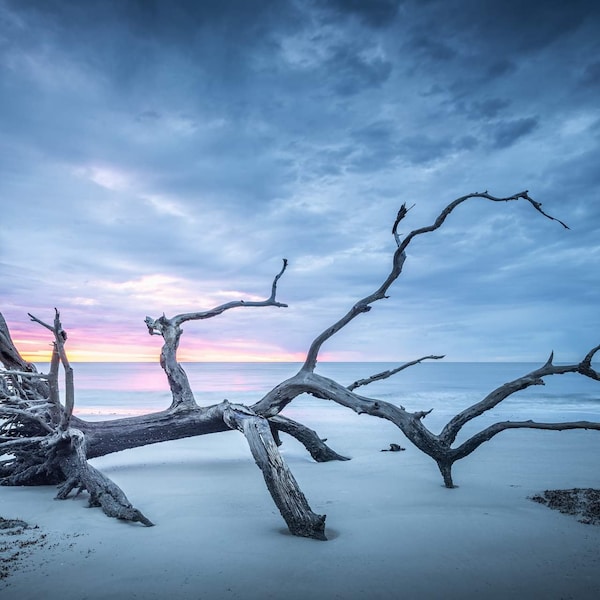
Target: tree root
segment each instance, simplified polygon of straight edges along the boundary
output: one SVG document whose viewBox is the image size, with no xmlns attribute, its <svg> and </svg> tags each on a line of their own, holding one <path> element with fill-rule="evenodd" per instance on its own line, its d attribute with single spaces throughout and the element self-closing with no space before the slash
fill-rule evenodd
<svg viewBox="0 0 600 600">
<path fill-rule="evenodd" d="M 104 513 L 108 516 L 126 521 L 139 522 L 146 526 L 154 526 L 151 521 L 130 503 L 123 491 L 112 481 L 88 463 L 85 454 L 85 438 L 81 431 L 70 429 L 66 433 L 67 439 L 62 438 L 58 452 L 60 456 L 60 466 L 67 479 L 59 488 L 56 499 L 66 499 L 75 488 L 79 488 L 78 493 L 85 489 L 89 494 L 89 506 L 94 507 L 101 507 Z"/>
</svg>

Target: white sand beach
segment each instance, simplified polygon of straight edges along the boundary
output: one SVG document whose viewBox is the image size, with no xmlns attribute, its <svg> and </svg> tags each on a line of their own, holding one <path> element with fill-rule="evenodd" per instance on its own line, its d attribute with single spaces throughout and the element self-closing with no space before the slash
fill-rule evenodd
<svg viewBox="0 0 600 600">
<path fill-rule="evenodd" d="M 221 599 L 499 598 L 591 599 L 600 597 L 600 527 L 586 524 L 529 500 L 528 496 L 547 489 L 600 486 L 598 432 L 507 431 L 455 466 L 456 490 L 444 489 L 435 463 L 408 444 L 391 424 L 358 416 L 327 432 L 330 446 L 352 457 L 350 462 L 315 464 L 297 442 L 285 436 L 282 451 L 315 512 L 327 514 L 327 543 L 290 536 L 249 454 L 243 437 L 233 432 L 177 441 L 106 456 L 92 461 L 123 488 L 132 502 L 157 524 L 150 529 L 109 519 L 98 509 L 88 509 L 86 496 L 54 502 L 55 488 L 0 488 L 2 517 L 22 519 L 40 528 L 22 534 L 45 539 L 21 550 L 19 560 L 11 564 L 12 573 L 0 582 L 0 598 L 90 600 L 130 598 Z M 392 441 L 407 447 L 405 452 L 379 452 Z"/>
</svg>

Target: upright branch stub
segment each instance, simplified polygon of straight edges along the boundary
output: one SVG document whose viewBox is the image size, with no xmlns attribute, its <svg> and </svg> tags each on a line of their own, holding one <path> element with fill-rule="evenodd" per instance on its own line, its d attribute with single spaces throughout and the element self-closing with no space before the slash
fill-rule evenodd
<svg viewBox="0 0 600 600">
<path fill-rule="evenodd" d="M 53 325 L 48 324 L 29 313 L 28 314 L 31 320 L 41 325 L 53 333 L 54 337 L 53 356 L 52 354 L 51 369 L 49 374 L 50 394 L 50 399 L 56 403 L 58 400 L 58 365 L 62 363 L 65 374 L 65 405 L 59 429 L 64 432 L 68 429 L 74 409 L 74 383 L 73 370 L 67 356 L 64 345 L 67 339 L 66 331 L 63 328 L 60 319 L 60 312 L 55 307 L 55 313 Z"/>
<path fill-rule="evenodd" d="M 564 228 L 569 229 L 565 223 L 543 211 L 540 203 L 534 200 L 529 195 L 527 190 L 507 197 L 494 197 L 486 191 L 468 194 L 453 201 L 443 209 L 432 225 L 413 230 L 401 241 L 397 231 L 399 223 L 405 218 L 409 210 L 404 203 L 400 208 L 392 228 L 392 233 L 396 242 L 397 248 L 393 258 L 391 272 L 377 291 L 359 301 L 339 320 L 324 331 L 313 341 L 310 347 L 302 370 L 306 372 L 313 372 L 316 366 L 319 352 L 324 342 L 333 336 L 358 315 L 369 310 L 373 302 L 387 297 L 386 292 L 401 273 L 406 256 L 405 251 L 414 238 L 420 235 L 432 232 L 440 228 L 454 209 L 464 202 L 472 198 L 480 198 L 495 202 L 506 202 L 520 200 L 525 200 L 538 212 L 547 218 L 561 224 Z"/>
</svg>

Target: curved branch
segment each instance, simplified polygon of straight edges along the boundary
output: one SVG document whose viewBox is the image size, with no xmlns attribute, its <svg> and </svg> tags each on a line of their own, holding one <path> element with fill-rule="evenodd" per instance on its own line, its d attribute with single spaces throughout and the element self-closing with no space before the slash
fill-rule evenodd
<svg viewBox="0 0 600 600">
<path fill-rule="evenodd" d="M 586 376 L 596 380 L 600 381 L 600 373 L 592 368 L 591 363 L 595 355 L 600 349 L 600 345 L 598 345 L 590 350 L 590 351 L 581 362 L 578 366 L 578 372 Z"/>
<path fill-rule="evenodd" d="M 324 443 L 326 441 L 321 439 L 315 431 L 302 424 L 281 415 L 277 415 L 269 418 L 269 422 L 279 431 L 284 432 L 293 437 L 303 444 L 316 462 L 326 462 L 334 460 L 345 461 L 350 459 L 337 453 Z"/>
<path fill-rule="evenodd" d="M 287 304 L 281 303 L 276 300 L 277 283 L 287 268 L 288 262 L 284 257 L 282 269 L 275 277 L 272 286 L 270 297 L 262 301 L 248 301 L 242 300 L 229 302 L 206 311 L 201 311 L 181 314 L 177 315 L 170 319 L 171 323 L 176 326 L 188 321 L 208 319 L 217 316 L 230 309 L 244 307 L 263 307 L 270 306 L 287 308 Z"/>
<path fill-rule="evenodd" d="M 188 321 L 208 319 L 217 316 L 230 309 L 244 307 L 264 307 L 268 306 L 281 307 L 288 307 L 276 300 L 277 283 L 287 268 L 288 263 L 287 259 L 283 259 L 283 266 L 273 280 L 270 297 L 263 301 L 247 301 L 243 300 L 229 302 L 206 311 L 179 314 L 169 319 L 164 314 L 155 320 L 148 316 L 144 319 L 150 335 L 162 335 L 164 342 L 161 350 L 160 363 L 167 377 L 172 395 L 172 401 L 171 408 L 193 409 L 198 408 L 195 398 L 185 371 L 177 359 L 177 352 L 182 331 L 181 325 Z"/>
<path fill-rule="evenodd" d="M 486 192 L 477 192 L 465 195 L 451 202 L 440 214 L 432 225 L 424 227 L 411 231 L 402 242 L 399 247 L 401 251 L 405 250 L 410 243 L 416 236 L 431 232 L 439 229 L 454 209 L 464 202 L 472 198 L 480 198 L 489 200 L 493 202 L 503 202 L 516 201 L 522 199 L 530 203 L 534 209 L 547 218 L 561 224 L 565 229 L 570 229 L 563 221 L 551 216 L 542 210 L 542 204 L 532 199 L 529 195 L 527 190 L 507 197 L 494 197 Z"/>
<path fill-rule="evenodd" d="M 420 363 L 429 359 L 436 360 L 443 359 L 446 355 L 428 355 L 406 363 L 394 369 L 381 372 L 365 379 L 361 379 L 354 382 L 346 387 L 351 391 L 362 386 L 367 385 L 375 381 L 386 379 L 397 373 L 402 371 L 409 367 Z"/>
<path fill-rule="evenodd" d="M 319 335 L 312 343 L 307 354 L 306 360 L 301 369 L 308 372 L 313 372 L 316 366 L 319 351 L 325 341 L 326 341 L 339 331 L 351 321 L 360 314 L 367 312 L 371 309 L 370 305 L 376 301 L 386 298 L 386 293 L 389 288 L 401 273 L 406 256 L 403 250 L 397 249 L 394 255 L 392 270 L 382 285 L 373 293 L 359 301 L 339 320 Z"/>
<path fill-rule="evenodd" d="M 559 222 L 563 227 L 569 229 L 565 223 L 551 216 L 542 210 L 541 204 L 530 197 L 527 191 L 520 192 L 512 196 L 500 198 L 492 196 L 487 191 L 468 194 L 453 201 L 443 210 L 432 225 L 411 231 L 402 242 L 397 231 L 398 223 L 409 213 L 404 203 L 401 207 L 391 230 L 398 247 L 393 257 L 392 270 L 380 288 L 372 294 L 359 301 L 339 320 L 319 335 L 310 346 L 305 362 L 302 369 L 311 372 L 315 370 L 319 351 L 323 344 L 357 316 L 370 310 L 372 303 L 383 298 L 391 285 L 400 275 L 406 256 L 405 251 L 412 240 L 417 236 L 434 231 L 440 228 L 447 218 L 457 206 L 472 198 L 481 198 L 496 202 L 507 202 L 522 199 L 530 203 L 534 209 L 550 220 Z"/>
<path fill-rule="evenodd" d="M 333 380 L 315 373 L 301 370 L 298 374 L 280 384 L 251 407 L 256 413 L 270 418 L 276 415 L 297 396 L 306 393 L 318 398 L 331 401 L 351 409 L 358 414 L 367 414 L 385 419 L 394 423 L 416 447 L 431 456 L 437 455 L 440 450 L 440 443 L 436 436 L 423 425 L 422 420 L 427 412 L 409 413 L 402 407 L 383 401 L 359 395 Z"/>
<path fill-rule="evenodd" d="M 576 364 L 556 366 L 552 363 L 553 353 L 543 366 L 521 377 L 504 384 L 495 389 L 481 401 L 467 408 L 451 419 L 443 429 L 439 437 L 445 443 L 451 446 L 460 430 L 466 423 L 493 408 L 512 394 L 534 385 L 545 385 L 543 378 L 552 375 L 560 375 L 568 373 L 578 373 L 596 380 L 600 380 L 600 374 L 591 367 L 591 362 L 595 354 L 600 350 L 600 345 L 591 350 L 581 362 Z"/>
<path fill-rule="evenodd" d="M 450 455 L 453 462 L 469 455 L 483 443 L 491 439 L 500 432 L 510 429 L 517 429 L 522 428 L 559 431 L 576 429 L 595 430 L 600 430 L 600 423 L 584 421 L 553 423 L 542 423 L 529 420 L 520 422 L 516 421 L 499 422 L 490 426 L 473 436 L 456 448 L 451 451 Z"/>
</svg>

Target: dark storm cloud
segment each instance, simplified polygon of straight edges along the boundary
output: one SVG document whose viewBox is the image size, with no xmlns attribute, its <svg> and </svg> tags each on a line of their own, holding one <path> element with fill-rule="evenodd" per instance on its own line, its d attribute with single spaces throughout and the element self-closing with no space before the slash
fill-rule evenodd
<svg viewBox="0 0 600 600">
<path fill-rule="evenodd" d="M 415 52 L 418 57 L 428 59 L 434 62 L 442 62 L 451 61 L 458 53 L 451 47 L 439 39 L 433 38 L 428 34 L 419 34 L 412 39 L 410 43 L 410 47 Z"/>
<path fill-rule="evenodd" d="M 534 131 L 538 127 L 539 122 L 537 117 L 528 117 L 518 119 L 501 121 L 494 124 L 490 132 L 495 148 L 505 148 L 509 147 L 515 143 L 520 139 Z"/>
<path fill-rule="evenodd" d="M 383 27 L 390 24 L 398 13 L 398 9 L 403 0 L 370 0 L 368 3 L 361 0 L 320 0 L 317 4 L 322 6 L 331 11 L 334 16 L 351 15 L 358 17 L 361 21 L 373 27 Z"/>
<path fill-rule="evenodd" d="M 510 105 L 510 101 L 502 98 L 487 98 L 472 103 L 468 106 L 467 113 L 470 118 L 487 120 L 496 118 Z"/>
<path fill-rule="evenodd" d="M 496 61 L 495 61 L 488 66 L 485 73 L 485 79 L 492 80 L 503 76 L 515 71 L 516 67 L 515 63 L 507 59 L 501 59 Z"/>
<path fill-rule="evenodd" d="M 484 334 L 501 339 L 512 326 L 486 317 L 486 306 L 506 289 L 506 300 L 550 323 L 567 303 L 590 324 L 598 321 L 589 308 L 595 297 L 600 216 L 597 207 L 600 114 L 597 99 L 600 18 L 597 2 L 437 1 L 336 0 L 286 1 L 132 1 L 0 0 L 0 247 L 3 277 L 12 280 L 10 306 L 24 314 L 33 302 L 53 306 L 55 301 L 81 317 L 98 302 L 106 312 L 124 310 L 133 320 L 140 285 L 147 299 L 166 300 L 161 282 L 176 279 L 178 299 L 204 298 L 208 289 L 262 292 L 285 255 L 291 260 L 284 285 L 294 311 L 284 339 L 295 351 L 304 349 L 314 314 L 337 316 L 357 298 L 371 292 L 385 274 L 395 244 L 388 231 L 402 200 L 416 204 L 405 229 L 431 224 L 447 201 L 480 188 L 507 195 L 525 188 L 573 228 L 565 234 L 521 206 L 463 207 L 430 241 L 412 245 L 399 298 L 410 297 L 424 319 L 445 320 L 474 318 Z M 401 311 L 393 292 L 388 308 L 369 313 L 375 347 L 393 324 L 378 317 L 396 318 Z M 277 332 L 255 331 L 283 343 Z M 513 326 L 528 329 L 532 325 L 517 319 Z"/>
<path fill-rule="evenodd" d="M 582 84 L 593 88 L 600 86 L 600 61 L 596 61 L 587 65 L 584 70 L 583 75 L 581 79 Z"/>
<path fill-rule="evenodd" d="M 348 164 L 360 171 L 373 171 L 387 168 L 396 160 L 415 165 L 426 165 L 453 152 L 468 149 L 473 149 L 478 143 L 477 139 L 472 136 L 466 135 L 454 139 L 449 136 L 434 136 L 422 133 L 410 136 L 403 136 L 392 121 L 378 121 L 352 133 L 355 152 Z"/>
<path fill-rule="evenodd" d="M 336 81 L 335 90 L 343 96 L 356 94 L 370 87 L 380 87 L 389 77 L 393 68 L 390 62 L 379 57 L 368 59 L 361 56 L 355 49 L 345 46 L 336 48 L 332 56 L 325 66 L 327 72 L 332 74 Z"/>
</svg>

